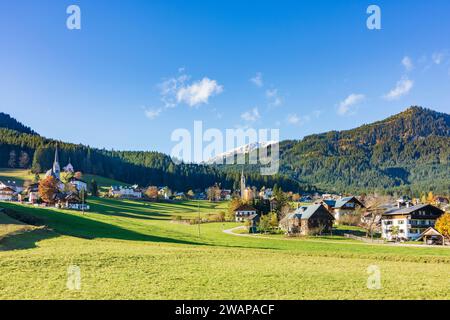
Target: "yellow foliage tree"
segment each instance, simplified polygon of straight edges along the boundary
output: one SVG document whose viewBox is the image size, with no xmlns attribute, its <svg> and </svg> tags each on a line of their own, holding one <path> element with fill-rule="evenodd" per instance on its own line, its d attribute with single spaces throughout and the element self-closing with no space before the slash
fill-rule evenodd
<svg viewBox="0 0 450 320">
<path fill-rule="evenodd" d="M 434 202 L 434 196 L 432 192 L 430 191 L 428 194 L 427 198 L 427 202 L 430 203 L 430 204 Z"/>
<path fill-rule="evenodd" d="M 437 219 L 435 226 L 435 229 L 441 233 L 442 235 L 448 239 L 450 239 L 450 213 L 446 213 L 441 216 L 441 217 Z"/>
</svg>

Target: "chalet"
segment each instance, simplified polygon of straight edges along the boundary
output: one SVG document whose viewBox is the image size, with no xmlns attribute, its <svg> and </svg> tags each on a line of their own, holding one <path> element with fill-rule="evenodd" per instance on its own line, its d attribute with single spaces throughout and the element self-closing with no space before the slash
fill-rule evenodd
<svg viewBox="0 0 450 320">
<path fill-rule="evenodd" d="M 23 187 L 16 183 L 16 181 L 10 181 L 4 182 L 0 181 L 0 189 L 3 188 L 7 187 L 13 189 L 15 193 L 19 193 L 23 191 Z"/>
<path fill-rule="evenodd" d="M 280 228 L 290 234 L 308 235 L 318 233 L 331 233 L 334 219 L 332 214 L 321 203 L 308 206 L 303 206 L 299 208 L 294 212 L 288 215 L 280 221 Z"/>
<path fill-rule="evenodd" d="M 66 194 L 63 200 L 64 206 L 66 208 L 76 210 L 89 210 L 89 205 L 88 205 L 81 200 L 78 194 L 79 193 L 71 192 L 67 194 Z"/>
<path fill-rule="evenodd" d="M 336 220 L 339 220 L 340 217 L 346 214 L 350 214 L 354 212 L 358 209 L 365 208 L 364 204 L 355 197 L 353 196 L 349 196 L 351 197 L 344 197 L 337 200 L 334 204 L 332 208 L 332 211 Z"/>
<path fill-rule="evenodd" d="M 249 205 L 244 205 L 246 204 L 239 206 L 235 211 L 235 218 L 236 222 L 242 222 L 247 220 L 252 216 L 257 214 L 257 213 L 256 209 Z"/>
<path fill-rule="evenodd" d="M 434 227 L 436 221 L 444 212 L 444 211 L 432 205 L 426 204 L 420 204 L 422 205 L 410 206 L 402 208 L 393 208 L 383 213 L 381 220 L 381 229 L 383 238 L 389 240 L 399 239 L 408 240 L 414 240 L 420 237 L 420 235 L 430 227 Z"/>
<path fill-rule="evenodd" d="M 69 183 L 75 187 L 78 191 L 85 190 L 83 191 L 87 191 L 87 182 L 84 181 L 75 177 L 73 177 L 69 179 Z"/>
<path fill-rule="evenodd" d="M 15 189 L 11 188 L 13 187 L 6 186 L 2 186 L 4 187 L 0 187 L 0 201 L 11 201 L 15 199 L 16 193 Z"/>
<path fill-rule="evenodd" d="M 25 195 L 21 198 L 24 199 L 28 199 L 28 203 L 36 203 L 39 199 L 39 183 L 34 183 L 29 185 L 25 188 L 24 193 Z"/>
</svg>

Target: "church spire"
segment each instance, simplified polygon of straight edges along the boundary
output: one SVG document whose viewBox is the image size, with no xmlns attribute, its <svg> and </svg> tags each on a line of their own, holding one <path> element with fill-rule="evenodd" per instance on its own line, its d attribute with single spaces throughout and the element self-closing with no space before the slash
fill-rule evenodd
<svg viewBox="0 0 450 320">
<path fill-rule="evenodd" d="M 58 147 L 56 144 L 55 155 L 53 166 L 53 172 L 55 176 L 59 179 L 60 179 L 60 168 L 58 152 Z"/>
<path fill-rule="evenodd" d="M 245 196 L 246 182 L 244 174 L 244 170 L 242 169 L 241 176 L 240 185 L 241 197 L 243 200 Z"/>
</svg>

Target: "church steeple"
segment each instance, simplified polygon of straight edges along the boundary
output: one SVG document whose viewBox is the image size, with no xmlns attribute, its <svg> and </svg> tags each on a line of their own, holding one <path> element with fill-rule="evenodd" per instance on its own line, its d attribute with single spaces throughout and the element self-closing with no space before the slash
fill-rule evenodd
<svg viewBox="0 0 450 320">
<path fill-rule="evenodd" d="M 58 152 L 58 147 L 56 144 L 55 155 L 53 166 L 53 172 L 55 176 L 59 179 L 60 179 L 60 168 Z"/>
<path fill-rule="evenodd" d="M 241 197 L 243 200 L 245 196 L 246 182 L 243 170 L 242 169 L 241 175 L 240 186 Z"/>
</svg>

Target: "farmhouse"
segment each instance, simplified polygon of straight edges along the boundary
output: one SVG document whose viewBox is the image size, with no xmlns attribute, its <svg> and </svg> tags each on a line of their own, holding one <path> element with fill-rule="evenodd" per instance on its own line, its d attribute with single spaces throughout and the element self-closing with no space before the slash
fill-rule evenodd
<svg viewBox="0 0 450 320">
<path fill-rule="evenodd" d="M 330 212 L 321 203 L 308 206 L 303 206 L 299 208 L 294 212 L 288 215 L 280 221 L 280 228 L 290 234 L 294 234 L 307 235 L 319 233 L 329 233 L 332 229 L 334 218 Z"/>
<path fill-rule="evenodd" d="M 444 211 L 432 205 L 426 204 L 420 204 L 422 205 L 408 206 L 404 208 L 394 208 L 387 211 L 382 215 L 381 221 L 382 237 L 388 240 L 402 239 L 405 240 L 414 240 L 420 237 L 420 235 L 430 227 L 434 227 L 436 221 L 444 212 Z"/>
<path fill-rule="evenodd" d="M 340 217 L 346 214 L 350 214 L 354 212 L 354 211 L 358 209 L 365 208 L 365 207 L 362 202 L 359 201 L 356 197 L 352 196 L 348 197 L 344 197 L 340 199 L 336 200 L 335 204 L 332 207 L 335 219 L 339 221 Z"/>
<path fill-rule="evenodd" d="M 239 206 L 235 211 L 235 218 L 236 222 L 242 222 L 249 219 L 252 216 L 257 214 L 257 213 L 256 209 L 249 205 L 244 205 L 246 204 Z"/>
</svg>

